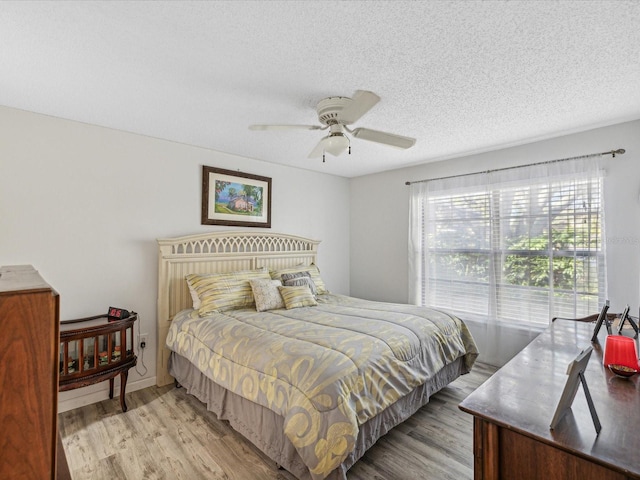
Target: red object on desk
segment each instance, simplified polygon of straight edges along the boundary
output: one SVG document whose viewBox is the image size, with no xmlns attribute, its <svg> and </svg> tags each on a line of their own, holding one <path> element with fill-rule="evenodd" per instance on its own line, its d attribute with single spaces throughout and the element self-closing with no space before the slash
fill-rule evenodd
<svg viewBox="0 0 640 480">
<path fill-rule="evenodd" d="M 605 367 L 609 367 L 611 365 L 621 365 L 631 368 L 635 370 L 639 370 L 637 349 L 635 340 L 631 338 L 619 335 L 609 335 L 606 337 L 603 363 Z"/>
</svg>

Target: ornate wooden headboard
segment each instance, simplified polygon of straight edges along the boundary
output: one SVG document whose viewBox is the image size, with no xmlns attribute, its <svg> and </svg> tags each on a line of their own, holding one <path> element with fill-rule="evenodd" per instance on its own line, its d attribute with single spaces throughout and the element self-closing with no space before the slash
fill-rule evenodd
<svg viewBox="0 0 640 480">
<path fill-rule="evenodd" d="M 240 231 L 240 232 L 227 231 L 201 234 L 170 239 L 159 239 L 159 260 L 157 317 L 158 324 L 157 365 L 156 373 L 158 386 L 166 385 L 174 380 L 168 373 L 168 360 L 170 351 L 166 346 L 166 338 L 170 324 L 175 314 L 184 309 L 192 307 L 192 301 L 185 278 L 186 274 L 221 273 L 265 267 L 273 270 L 304 264 L 317 263 L 317 250 L 319 241 L 291 235 L 273 233 Z"/>
</svg>

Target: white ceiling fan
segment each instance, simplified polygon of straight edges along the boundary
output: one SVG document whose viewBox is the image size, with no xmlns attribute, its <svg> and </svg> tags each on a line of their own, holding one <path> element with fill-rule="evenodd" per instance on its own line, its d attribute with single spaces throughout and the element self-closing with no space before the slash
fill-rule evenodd
<svg viewBox="0 0 640 480">
<path fill-rule="evenodd" d="M 250 130 L 274 130 L 291 129 L 324 130 L 329 129 L 329 134 L 321 139 L 314 149 L 310 153 L 309 158 L 324 157 L 325 152 L 338 156 L 347 151 L 351 150 L 349 137 L 344 133 L 346 132 L 356 138 L 392 146 L 403 149 L 407 149 L 414 145 L 416 140 L 412 138 L 366 128 L 356 128 L 352 130 L 346 126 L 356 122 L 376 104 L 381 99 L 371 91 L 357 90 L 352 98 L 344 97 L 331 97 L 321 100 L 316 107 L 319 121 L 323 125 L 249 125 Z"/>
</svg>

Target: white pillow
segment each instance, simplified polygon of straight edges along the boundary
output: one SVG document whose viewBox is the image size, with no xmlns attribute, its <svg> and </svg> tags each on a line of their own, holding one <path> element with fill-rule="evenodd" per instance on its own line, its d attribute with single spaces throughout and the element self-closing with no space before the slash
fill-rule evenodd
<svg viewBox="0 0 640 480">
<path fill-rule="evenodd" d="M 278 289 L 282 284 L 280 280 L 262 279 L 252 279 L 250 283 L 254 298 L 257 312 L 278 309 L 285 309 L 285 304 L 281 295 Z"/>
<path fill-rule="evenodd" d="M 201 302 L 197 292 L 195 289 L 191 284 L 191 283 L 187 282 L 190 294 L 192 298 L 193 306 L 193 310 L 197 310 L 201 307 Z"/>
</svg>

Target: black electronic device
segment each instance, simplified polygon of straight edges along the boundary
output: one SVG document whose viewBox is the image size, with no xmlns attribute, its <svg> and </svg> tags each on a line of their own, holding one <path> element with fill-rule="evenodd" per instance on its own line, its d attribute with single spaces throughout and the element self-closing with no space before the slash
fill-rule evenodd
<svg viewBox="0 0 640 480">
<path fill-rule="evenodd" d="M 115 307 L 109 307 L 107 315 L 109 319 L 118 320 L 126 319 L 130 316 L 130 312 L 124 309 Z"/>
</svg>

